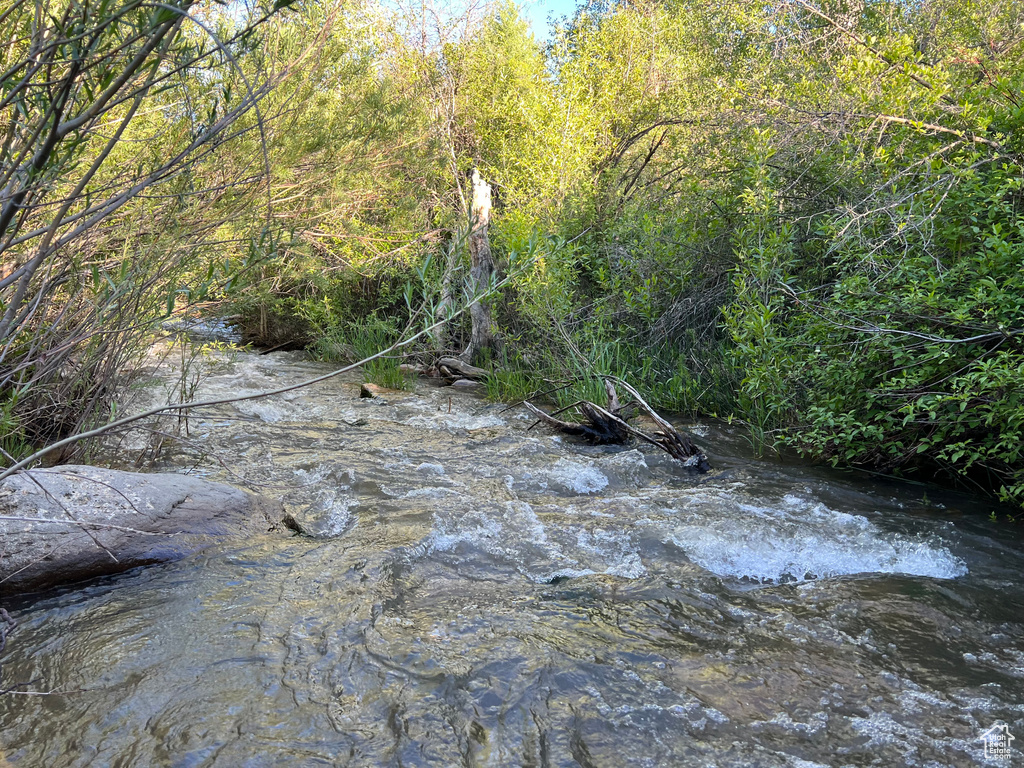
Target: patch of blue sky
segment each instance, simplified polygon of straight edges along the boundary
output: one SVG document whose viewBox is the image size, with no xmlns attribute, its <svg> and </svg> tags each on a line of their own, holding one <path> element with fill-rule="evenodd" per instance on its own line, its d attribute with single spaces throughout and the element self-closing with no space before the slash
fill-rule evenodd
<svg viewBox="0 0 1024 768">
<path fill-rule="evenodd" d="M 531 29 L 536 39 L 541 42 L 548 42 L 552 36 L 553 26 L 552 22 L 560 21 L 564 17 L 571 17 L 577 6 L 577 0 L 526 0 L 521 7 L 524 18 L 530 23 Z"/>
</svg>

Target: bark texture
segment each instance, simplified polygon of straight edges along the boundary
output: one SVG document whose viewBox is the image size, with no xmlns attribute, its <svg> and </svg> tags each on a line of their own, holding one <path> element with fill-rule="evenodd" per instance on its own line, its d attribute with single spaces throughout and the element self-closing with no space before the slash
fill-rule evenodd
<svg viewBox="0 0 1024 768">
<path fill-rule="evenodd" d="M 470 234 L 468 240 L 471 262 L 471 287 L 475 296 L 479 296 L 488 290 L 495 269 L 491 251 L 488 232 L 491 210 L 491 188 L 475 168 L 472 177 L 472 192 L 470 208 Z M 468 362 L 480 362 L 483 351 L 493 346 L 494 338 L 489 299 L 481 299 L 474 302 L 470 308 L 472 327 L 470 344 L 461 356 Z"/>
</svg>

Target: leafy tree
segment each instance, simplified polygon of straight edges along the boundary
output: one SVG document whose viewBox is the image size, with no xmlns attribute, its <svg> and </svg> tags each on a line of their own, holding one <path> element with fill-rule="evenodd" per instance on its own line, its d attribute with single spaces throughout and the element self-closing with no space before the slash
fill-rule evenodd
<svg viewBox="0 0 1024 768">
<path fill-rule="evenodd" d="M 936 3 L 923 5 L 918 15 L 880 4 L 841 20 L 807 4 L 802 22 L 839 35 L 827 51 L 794 51 L 795 61 L 817 78 L 826 72 L 837 90 L 831 104 L 806 104 L 813 84 L 795 79 L 790 115 L 802 110 L 804 124 L 829 117 L 831 124 L 808 125 L 807 134 L 834 170 L 824 171 L 819 163 L 789 161 L 779 174 L 776 157 L 754 164 L 768 184 L 748 186 L 752 212 L 762 211 L 746 235 L 738 239 L 737 296 L 728 318 L 738 360 L 746 372 L 743 388 L 748 410 L 763 427 L 787 427 L 785 438 L 813 455 L 888 471 L 925 466 L 998 490 L 1006 500 L 1024 497 L 1019 374 L 1024 363 L 1021 270 L 1021 84 L 1023 45 L 1017 9 L 994 3 L 958 5 Z M 781 201 L 795 189 L 796 174 L 810 174 L 813 203 L 801 221 Z"/>
<path fill-rule="evenodd" d="M 267 94 L 273 82 L 249 83 L 243 92 L 211 99 L 182 88 L 184 79 L 220 59 L 226 67 L 243 46 L 246 34 L 269 19 L 274 9 L 257 16 L 232 36 L 219 42 L 196 16 L 198 8 L 192 0 L 154 4 L 140 1 L 81 3 L 70 0 L 13 0 L 0 11 L 0 134 L 0 392 L 6 433 L 45 442 L 104 416 L 124 379 L 120 370 L 140 352 L 140 344 L 172 289 L 174 276 L 196 254 L 196 245 L 216 228 L 203 214 L 237 180 L 223 177 L 217 187 L 197 188 L 193 183 L 195 168 L 231 136 L 232 127 Z M 205 28 L 201 37 L 184 33 L 191 24 Z"/>
</svg>

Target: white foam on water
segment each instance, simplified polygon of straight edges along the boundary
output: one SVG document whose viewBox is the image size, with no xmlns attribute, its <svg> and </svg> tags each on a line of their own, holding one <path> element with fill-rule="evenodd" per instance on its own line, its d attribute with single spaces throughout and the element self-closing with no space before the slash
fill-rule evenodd
<svg viewBox="0 0 1024 768">
<path fill-rule="evenodd" d="M 352 519 L 352 509 L 358 506 L 358 501 L 350 497 L 337 497 L 333 498 L 325 498 L 322 502 L 322 509 L 325 514 L 323 520 L 323 530 L 325 536 L 337 536 L 346 532 Z"/>
<path fill-rule="evenodd" d="M 421 548 L 425 553 L 434 552 L 450 552 L 463 542 L 481 547 L 491 552 L 501 539 L 504 529 L 499 521 L 481 514 L 467 515 L 458 525 L 450 526 L 435 513 L 434 518 L 434 528 L 423 543 Z"/>
<path fill-rule="evenodd" d="M 274 367 L 265 368 L 261 362 L 248 357 L 243 357 L 236 362 L 226 362 L 231 370 L 226 373 L 214 373 L 200 383 L 200 390 L 197 394 L 197 399 L 212 399 L 224 397 L 248 397 L 279 388 L 284 383 L 281 378 L 274 376 Z M 283 421 L 309 419 L 311 407 L 291 402 L 303 393 L 293 393 L 291 398 L 279 396 L 236 402 L 232 407 L 240 413 L 257 418 L 266 423 L 278 423 Z"/>
<path fill-rule="evenodd" d="M 532 467 L 520 466 L 515 476 L 507 475 L 505 483 L 514 492 L 524 491 L 531 492 L 552 492 L 577 495 L 588 495 L 600 492 L 609 486 L 609 478 L 592 462 L 583 462 L 561 458 L 552 464 Z"/>
<path fill-rule="evenodd" d="M 240 331 L 232 324 L 225 320 L 218 318 L 204 319 L 178 320 L 163 322 L 160 327 L 168 331 L 186 333 L 200 340 L 210 340 L 234 343 L 239 343 L 242 338 Z"/>
<path fill-rule="evenodd" d="M 413 416 L 403 421 L 399 422 L 409 426 L 425 428 L 435 430 L 471 430 L 504 426 L 507 422 L 496 416 L 487 414 L 479 415 L 463 412 L 455 412 L 449 413 L 442 411 Z"/>
<path fill-rule="evenodd" d="M 300 515 L 309 525 L 317 537 L 329 537 L 343 535 L 351 526 L 355 509 L 359 506 L 359 499 L 350 492 L 350 484 L 354 479 L 354 471 L 349 468 L 342 468 L 321 462 L 312 466 L 292 468 L 292 472 L 299 484 L 289 502 L 301 510 Z"/>
<path fill-rule="evenodd" d="M 551 483 L 577 494 L 588 494 L 600 491 L 607 487 L 609 483 L 608 477 L 592 464 L 585 464 L 565 459 L 558 459 L 550 469 L 545 472 Z"/>
<path fill-rule="evenodd" d="M 616 530 L 580 530 L 558 529 L 553 533 L 549 532 L 530 504 L 522 501 L 510 501 L 488 511 L 476 510 L 456 514 L 434 513 L 434 528 L 418 549 L 420 553 L 451 552 L 462 543 L 513 563 L 517 571 L 534 581 L 544 583 L 560 578 L 575 578 L 588 575 L 603 574 L 629 579 L 638 579 L 647 575 L 647 569 L 630 536 Z"/>
<path fill-rule="evenodd" d="M 629 579 L 638 579 L 646 576 L 648 572 L 630 537 L 619 532 L 597 529 L 593 531 L 582 530 L 578 532 L 576 538 L 577 546 L 581 552 L 595 555 L 607 564 L 603 573 Z"/>
<path fill-rule="evenodd" d="M 254 400 L 250 401 L 243 401 L 235 404 L 235 409 L 244 414 L 255 417 L 266 423 L 276 423 L 294 418 L 294 409 L 286 407 L 268 400 Z"/>
<path fill-rule="evenodd" d="M 424 462 L 415 467 L 415 471 L 425 474 L 445 475 L 445 470 L 442 465 L 435 463 L 430 463 Z"/>
<path fill-rule="evenodd" d="M 790 768 L 830 768 L 825 764 L 806 760 L 784 753 L 777 753 L 786 760 Z"/>
<path fill-rule="evenodd" d="M 967 574 L 965 564 L 940 544 L 923 537 L 909 537 L 883 531 L 865 517 L 847 514 L 795 496 L 786 496 L 778 506 L 760 506 L 734 500 L 727 492 L 709 500 L 707 512 L 691 501 L 687 506 L 685 518 L 672 528 L 665 540 L 682 550 L 691 561 L 720 576 L 766 583 L 776 583 L 868 573 L 902 574 L 949 579 Z"/>
<path fill-rule="evenodd" d="M 450 488 L 434 486 L 427 486 L 410 490 L 401 495 L 401 498 L 412 499 L 439 499 L 453 495 L 459 495 L 459 492 Z"/>
</svg>

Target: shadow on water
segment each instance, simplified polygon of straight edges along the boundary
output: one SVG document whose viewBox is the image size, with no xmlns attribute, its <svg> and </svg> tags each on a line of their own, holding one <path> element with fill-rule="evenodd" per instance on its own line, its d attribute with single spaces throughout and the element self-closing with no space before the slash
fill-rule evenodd
<svg viewBox="0 0 1024 768">
<path fill-rule="evenodd" d="M 428 387 L 382 400 L 359 400 L 356 380 L 333 381 L 274 400 L 241 403 L 192 419 L 193 443 L 180 445 L 160 469 L 194 468 L 204 476 L 231 481 L 215 456 L 252 481 L 266 484 L 313 536 L 275 536 L 224 545 L 181 562 L 143 569 L 38 597 L 15 610 L 20 625 L 4 659 L 4 682 L 34 681 L 29 688 L 52 696 L 0 696 L 0 752 L 15 766 L 622 766 L 972 766 L 986 763 L 981 733 L 999 721 L 1024 740 L 1024 558 L 1018 533 L 988 523 L 964 496 L 909 486 L 751 458 L 738 447 L 739 434 L 714 424 L 694 428 L 715 458 L 716 470 L 703 478 L 681 473 L 659 453 L 581 447 L 529 428 L 529 418 L 462 393 Z M 293 353 L 278 353 L 229 361 L 203 384 L 203 397 L 279 386 L 321 369 Z M 125 462 L 142 446 L 123 445 Z"/>
</svg>

